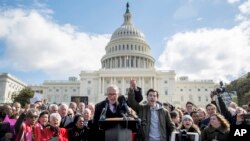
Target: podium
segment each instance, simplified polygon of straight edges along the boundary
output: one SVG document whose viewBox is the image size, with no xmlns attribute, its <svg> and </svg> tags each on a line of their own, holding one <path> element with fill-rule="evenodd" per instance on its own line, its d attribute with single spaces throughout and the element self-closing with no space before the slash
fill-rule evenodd
<svg viewBox="0 0 250 141">
<path fill-rule="evenodd" d="M 132 141 L 133 139 L 133 132 L 137 132 L 138 129 L 140 125 L 140 120 L 136 119 L 132 119 L 114 118 L 108 118 L 104 120 L 99 120 L 99 125 L 101 129 L 105 131 L 105 141 Z"/>
</svg>

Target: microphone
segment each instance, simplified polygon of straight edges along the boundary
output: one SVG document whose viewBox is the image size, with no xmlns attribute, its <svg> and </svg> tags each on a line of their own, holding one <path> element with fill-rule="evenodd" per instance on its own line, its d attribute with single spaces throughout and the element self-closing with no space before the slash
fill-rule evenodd
<svg viewBox="0 0 250 141">
<path fill-rule="evenodd" d="M 128 106 L 126 102 L 126 98 L 122 95 L 118 97 L 118 101 L 121 112 L 121 113 L 126 114 L 124 113 L 128 113 L 129 109 Z"/>
<path fill-rule="evenodd" d="M 122 115 L 123 119 L 127 120 L 128 114 L 129 109 L 127 103 L 126 102 L 126 98 L 122 95 L 118 97 L 118 101 L 119 105 L 120 113 Z"/>
<path fill-rule="evenodd" d="M 108 104 L 107 102 L 104 108 L 103 107 L 100 117 L 99 121 L 100 120 L 105 120 L 106 119 L 106 115 Z"/>
</svg>

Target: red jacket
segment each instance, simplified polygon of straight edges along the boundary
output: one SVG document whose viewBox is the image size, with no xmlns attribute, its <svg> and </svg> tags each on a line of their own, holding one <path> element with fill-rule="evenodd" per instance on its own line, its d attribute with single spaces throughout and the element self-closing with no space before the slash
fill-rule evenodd
<svg viewBox="0 0 250 141">
<path fill-rule="evenodd" d="M 49 141 L 52 137 L 53 139 L 53 137 L 55 133 L 55 131 L 54 131 L 49 128 L 38 128 L 36 129 L 41 131 L 38 131 L 38 133 L 36 137 L 36 141 Z M 57 136 L 59 140 L 57 141 L 68 141 L 68 133 L 67 129 L 63 128 L 59 128 L 59 132 L 58 136 Z"/>
</svg>

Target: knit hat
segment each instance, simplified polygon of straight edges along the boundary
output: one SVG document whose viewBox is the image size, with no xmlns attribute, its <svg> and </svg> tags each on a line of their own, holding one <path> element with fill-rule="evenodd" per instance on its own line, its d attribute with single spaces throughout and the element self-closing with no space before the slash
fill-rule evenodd
<svg viewBox="0 0 250 141">
<path fill-rule="evenodd" d="M 184 115 L 182 119 L 182 121 L 187 120 L 185 119 L 190 119 L 193 123 L 193 120 L 191 116 L 189 115 Z"/>
</svg>

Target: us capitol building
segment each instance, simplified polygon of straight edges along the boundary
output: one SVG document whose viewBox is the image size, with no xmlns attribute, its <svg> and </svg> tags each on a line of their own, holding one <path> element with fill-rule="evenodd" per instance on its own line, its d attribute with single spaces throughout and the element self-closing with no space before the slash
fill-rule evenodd
<svg viewBox="0 0 250 141">
<path fill-rule="evenodd" d="M 134 78 L 137 82 L 137 85 L 142 88 L 142 92 L 145 100 L 146 100 L 146 93 L 148 89 L 153 88 L 157 90 L 160 95 L 159 100 L 162 102 L 168 102 L 176 106 L 185 106 L 186 101 L 192 101 L 198 106 L 204 106 L 210 102 L 209 96 L 215 85 L 212 80 L 200 80 L 190 81 L 187 76 L 177 77 L 174 70 L 165 71 L 155 70 L 155 60 L 151 54 L 151 49 L 144 37 L 143 33 L 134 26 L 132 22 L 132 16 L 129 10 L 129 6 L 127 3 L 126 11 L 124 15 L 124 19 L 123 24 L 114 31 L 109 42 L 108 43 L 105 48 L 106 53 L 101 60 L 102 68 L 95 71 L 80 71 L 80 80 L 75 77 L 71 77 L 67 80 L 45 80 L 41 86 L 31 86 L 34 91 L 42 92 L 44 97 L 48 103 L 59 103 L 64 102 L 69 103 L 72 99 L 82 97 L 88 98 L 88 102 L 96 103 L 105 99 L 105 95 L 107 86 L 114 84 L 118 86 L 120 90 L 120 93 L 126 95 L 130 80 Z"/>
</svg>

